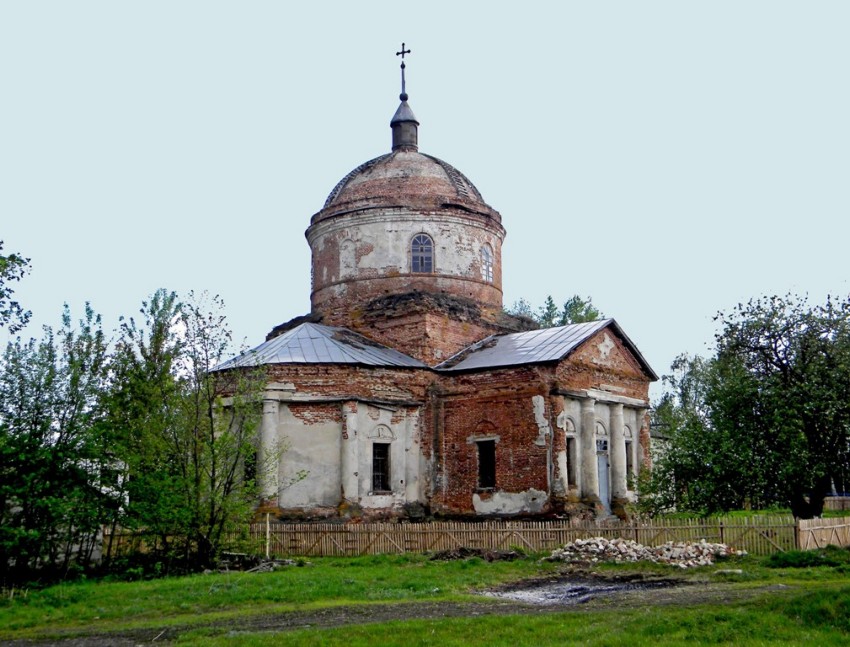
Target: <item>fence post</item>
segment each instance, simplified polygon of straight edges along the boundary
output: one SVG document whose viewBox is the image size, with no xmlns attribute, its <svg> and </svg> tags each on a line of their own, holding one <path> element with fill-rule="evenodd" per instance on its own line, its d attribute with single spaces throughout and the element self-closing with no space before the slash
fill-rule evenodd
<svg viewBox="0 0 850 647">
<path fill-rule="evenodd" d="M 270 517 L 270 513 L 266 512 L 266 535 L 265 552 L 265 556 L 267 560 L 270 558 L 270 522 L 269 524 Z"/>
<path fill-rule="evenodd" d="M 797 550 L 801 550 L 801 536 L 800 523 L 800 519 L 795 519 L 795 547 Z"/>
<path fill-rule="evenodd" d="M 722 520 L 719 523 L 719 527 L 720 543 L 723 544 L 725 543 L 724 526 L 724 524 Z"/>
</svg>

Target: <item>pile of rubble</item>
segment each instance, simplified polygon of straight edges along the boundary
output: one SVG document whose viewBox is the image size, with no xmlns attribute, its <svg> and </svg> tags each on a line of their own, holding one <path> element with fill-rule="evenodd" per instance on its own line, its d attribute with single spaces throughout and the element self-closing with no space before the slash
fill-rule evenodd
<svg viewBox="0 0 850 647">
<path fill-rule="evenodd" d="M 578 539 L 554 551 L 546 560 L 569 562 L 612 562 L 619 563 L 645 561 L 674 565 L 684 568 L 688 568 L 712 564 L 717 557 L 747 554 L 724 544 L 708 543 L 704 539 L 697 542 L 670 542 L 654 547 L 648 547 L 631 540 L 619 539 L 610 540 L 602 537 L 596 537 L 589 539 Z"/>
</svg>

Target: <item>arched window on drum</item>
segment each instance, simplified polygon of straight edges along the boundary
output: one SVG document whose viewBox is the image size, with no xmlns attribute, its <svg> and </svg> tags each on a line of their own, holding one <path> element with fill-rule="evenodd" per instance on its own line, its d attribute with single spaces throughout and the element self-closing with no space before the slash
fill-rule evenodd
<svg viewBox="0 0 850 647">
<path fill-rule="evenodd" d="M 494 275 L 493 252 L 491 246 L 485 243 L 481 248 L 481 257 L 482 279 L 492 284 Z"/>
<path fill-rule="evenodd" d="M 411 271 L 414 273 L 433 273 L 433 255 L 434 247 L 432 239 L 427 234 L 418 234 L 412 239 L 411 246 Z"/>
</svg>

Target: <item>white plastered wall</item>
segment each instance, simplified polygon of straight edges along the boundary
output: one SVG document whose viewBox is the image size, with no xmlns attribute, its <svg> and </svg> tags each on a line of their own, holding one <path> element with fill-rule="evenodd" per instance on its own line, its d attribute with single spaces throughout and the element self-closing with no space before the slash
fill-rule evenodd
<svg viewBox="0 0 850 647">
<path fill-rule="evenodd" d="M 417 409 L 399 410 L 371 405 L 361 404 L 357 407 L 358 479 L 359 502 L 362 507 L 376 509 L 397 508 L 409 502 L 423 501 L 422 482 L 423 459 L 420 442 L 419 423 L 419 413 Z M 376 494 L 372 492 L 372 447 L 375 442 L 390 443 L 390 478 L 391 494 Z"/>
<path fill-rule="evenodd" d="M 321 274 L 318 278 L 322 284 L 353 278 L 368 278 L 410 272 L 410 244 L 415 235 L 422 233 L 427 234 L 434 241 L 434 273 L 483 280 L 481 257 L 483 244 L 489 244 L 492 251 L 494 268 L 500 267 L 501 251 L 501 237 L 493 230 L 466 219 L 441 214 L 439 218 L 429 219 L 427 214 L 410 214 L 388 210 L 387 214 L 370 214 L 349 222 L 344 218 L 338 218 L 326 228 L 319 226 L 314 243 L 314 251 L 321 252 L 328 238 L 336 238 L 340 247 L 339 267 L 326 266 L 318 268 Z"/>
<path fill-rule="evenodd" d="M 308 508 L 318 506 L 337 506 L 340 498 L 340 442 L 342 427 L 341 422 L 324 422 L 307 424 L 292 414 L 288 404 L 281 402 L 279 411 L 277 431 L 277 440 L 286 446 L 280 457 L 278 475 L 279 505 L 283 508 Z M 290 485 L 291 478 L 302 469 L 307 476 L 302 480 Z"/>
</svg>

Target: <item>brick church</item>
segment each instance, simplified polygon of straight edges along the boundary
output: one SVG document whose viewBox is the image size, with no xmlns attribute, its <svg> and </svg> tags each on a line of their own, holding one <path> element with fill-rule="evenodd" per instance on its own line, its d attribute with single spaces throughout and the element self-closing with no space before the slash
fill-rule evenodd
<svg viewBox="0 0 850 647">
<path fill-rule="evenodd" d="M 402 62 L 402 100 L 391 121 L 392 150 L 355 168 L 332 189 L 320 211 L 311 218 L 306 235 L 312 254 L 311 313 L 275 327 L 261 345 L 217 367 L 217 371 L 263 366 L 269 378 L 264 394 L 259 446 L 262 505 L 285 516 L 361 518 L 444 516 L 538 516 L 560 514 L 626 515 L 639 466 L 649 460 L 648 387 L 658 377 L 614 319 L 537 330 L 531 321 L 507 314 L 503 309 L 501 249 L 506 233 L 501 218 L 462 172 L 438 158 L 418 151 L 418 122 L 407 100 Z M 304 479 L 291 484 L 291 475 L 304 471 Z"/>
</svg>

